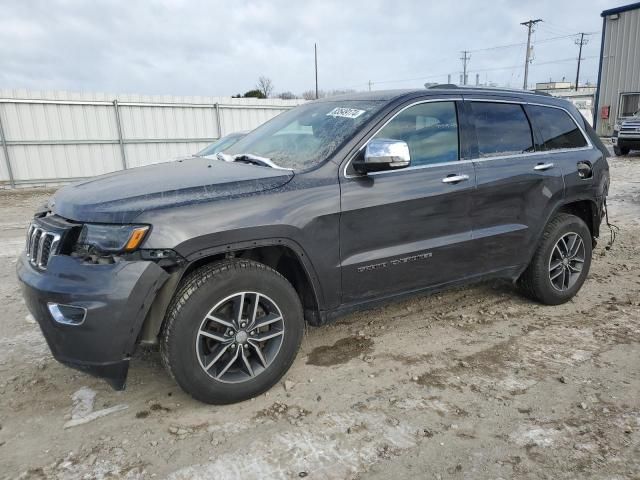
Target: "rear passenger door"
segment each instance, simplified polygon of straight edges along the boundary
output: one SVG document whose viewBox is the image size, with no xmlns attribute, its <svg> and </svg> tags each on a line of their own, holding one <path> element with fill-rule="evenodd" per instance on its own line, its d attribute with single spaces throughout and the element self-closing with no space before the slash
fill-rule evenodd
<svg viewBox="0 0 640 480">
<path fill-rule="evenodd" d="M 470 99 L 464 102 L 476 135 L 475 169 L 477 186 L 473 198 L 472 214 L 473 236 L 477 254 L 476 260 L 485 273 L 518 266 L 527 262 L 532 248 L 551 208 L 562 199 L 564 191 L 562 170 L 543 155 L 536 153 L 536 135 L 523 105 L 519 102 L 490 99 Z"/>
<path fill-rule="evenodd" d="M 576 119 L 565 109 L 549 105 L 537 105 L 529 104 L 525 108 L 534 128 L 538 131 L 539 139 L 536 146 L 537 151 L 545 152 L 545 156 L 556 168 L 560 169 L 564 177 L 566 202 L 583 199 L 591 199 L 597 194 L 594 190 L 596 186 L 592 170 L 597 161 L 601 158 L 601 152 L 592 147 L 586 136 L 578 125 Z"/>
</svg>

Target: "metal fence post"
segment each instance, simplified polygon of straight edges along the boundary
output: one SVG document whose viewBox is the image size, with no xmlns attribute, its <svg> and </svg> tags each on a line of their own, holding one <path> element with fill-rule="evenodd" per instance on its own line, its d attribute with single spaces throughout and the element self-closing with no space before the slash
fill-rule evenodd
<svg viewBox="0 0 640 480">
<path fill-rule="evenodd" d="M 10 161 L 7 143 L 3 128 L 1 110 L 0 111 L 0 142 L 1 140 L 3 150 L 8 174 L 11 187 L 14 188 L 16 186 Z"/>
<path fill-rule="evenodd" d="M 113 104 L 115 113 L 116 122 L 118 137 L 120 147 L 123 169 L 126 170 L 127 168 L 127 163 L 125 147 L 123 140 L 122 130 L 118 104 L 118 100 L 113 100 Z"/>
<path fill-rule="evenodd" d="M 221 114 L 220 116 L 220 106 L 218 102 L 214 103 L 216 115 L 217 129 L 218 139 L 222 137 Z"/>
</svg>

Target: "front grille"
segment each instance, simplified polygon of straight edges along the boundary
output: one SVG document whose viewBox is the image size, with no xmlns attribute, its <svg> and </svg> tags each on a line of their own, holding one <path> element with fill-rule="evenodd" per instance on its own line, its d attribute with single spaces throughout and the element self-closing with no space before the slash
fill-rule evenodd
<svg viewBox="0 0 640 480">
<path fill-rule="evenodd" d="M 620 133 L 640 134 L 640 122 L 635 121 L 631 122 L 632 121 L 626 121 L 621 125 L 620 129 Z"/>
<path fill-rule="evenodd" d="M 58 252 L 60 240 L 60 235 L 56 233 L 48 231 L 35 224 L 31 224 L 28 231 L 26 245 L 26 255 L 30 263 L 35 267 L 42 270 L 46 270 L 50 257 Z"/>
</svg>

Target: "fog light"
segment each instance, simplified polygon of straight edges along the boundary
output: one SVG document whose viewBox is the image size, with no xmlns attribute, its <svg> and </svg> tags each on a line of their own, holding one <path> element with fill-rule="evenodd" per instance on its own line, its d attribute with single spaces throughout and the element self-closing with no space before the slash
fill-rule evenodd
<svg viewBox="0 0 640 480">
<path fill-rule="evenodd" d="M 60 324 L 77 326 L 82 324 L 85 320 L 87 311 L 86 308 L 82 307 L 52 303 L 47 304 L 50 313 L 55 321 Z"/>
</svg>

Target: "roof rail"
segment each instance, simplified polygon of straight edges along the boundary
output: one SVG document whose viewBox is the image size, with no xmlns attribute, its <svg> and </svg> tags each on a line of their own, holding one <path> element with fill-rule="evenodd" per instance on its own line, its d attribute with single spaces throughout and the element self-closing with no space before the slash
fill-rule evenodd
<svg viewBox="0 0 640 480">
<path fill-rule="evenodd" d="M 429 89 L 458 89 L 477 90 L 481 90 L 493 92 L 515 93 L 522 94 L 534 94 L 547 96 L 551 96 L 549 93 L 541 91 L 536 91 L 520 89 L 516 89 L 497 87 L 480 86 L 476 86 L 449 84 L 435 84 L 437 85 L 432 85 L 426 88 Z"/>
<path fill-rule="evenodd" d="M 436 85 L 431 85 L 426 89 L 455 89 L 459 88 L 459 86 L 455 84 L 434 84 Z"/>
</svg>

